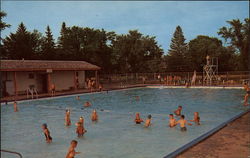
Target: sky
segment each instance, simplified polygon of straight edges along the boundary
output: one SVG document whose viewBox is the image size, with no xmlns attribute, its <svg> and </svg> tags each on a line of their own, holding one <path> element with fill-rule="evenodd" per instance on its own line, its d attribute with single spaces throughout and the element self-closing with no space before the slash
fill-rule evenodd
<svg viewBox="0 0 250 158">
<path fill-rule="evenodd" d="M 249 1 L 1 1 L 1 10 L 7 13 L 7 17 L 1 19 L 12 26 L 1 32 L 1 37 L 4 38 L 10 34 L 10 32 L 15 33 L 18 26 L 22 21 L 30 32 L 36 28 L 39 32 L 44 33 L 47 25 L 49 25 L 52 31 L 54 38 L 57 39 L 60 33 L 62 22 L 65 22 L 67 26 L 72 26 L 89 27 L 97 29 L 104 29 L 107 31 L 114 31 L 119 34 L 126 34 L 130 30 L 138 30 L 145 35 L 156 36 L 156 39 L 166 53 L 169 48 L 173 34 L 177 26 L 180 25 L 182 29 L 187 42 L 197 37 L 197 35 L 205 35 L 213 37 L 219 37 L 217 33 L 219 29 L 224 26 L 229 26 L 226 21 L 234 19 L 239 19 L 242 21 L 249 16 Z"/>
</svg>

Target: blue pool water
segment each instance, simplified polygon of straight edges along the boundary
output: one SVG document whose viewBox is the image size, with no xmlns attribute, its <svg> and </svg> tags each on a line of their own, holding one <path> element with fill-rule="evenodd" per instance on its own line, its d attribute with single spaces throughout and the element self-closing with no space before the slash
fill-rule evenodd
<svg viewBox="0 0 250 158">
<path fill-rule="evenodd" d="M 65 157 L 71 140 L 75 139 L 79 142 L 76 150 L 82 153 L 75 157 L 89 158 L 161 158 L 194 139 L 248 108 L 242 106 L 242 99 L 244 95 L 244 91 L 239 89 L 187 89 L 183 88 L 173 89 L 145 88 L 134 89 L 90 94 L 80 95 L 80 100 L 76 100 L 74 96 L 70 96 L 59 98 L 28 101 L 18 103 L 19 112 L 13 112 L 13 105 L 1 105 L 1 148 L 20 152 L 26 158 L 60 158 Z M 179 127 L 171 128 L 168 127 L 168 114 L 174 111 L 178 105 L 183 105 L 183 113 L 189 121 L 193 118 L 193 112 L 199 111 L 201 119 L 201 126 L 188 126 L 188 132 L 180 132 Z M 144 120 L 148 114 L 152 114 L 152 126 L 144 129 L 143 125 L 136 125 L 133 123 L 135 112 L 140 112 Z M 74 123 L 78 120 L 80 116 L 84 116 L 85 120 L 85 127 L 88 132 L 81 138 L 77 138 Z M 53 139 L 53 143 L 49 144 L 45 144 L 45 139 L 41 129 L 42 123 L 47 123 Z M 69 127 L 64 127 L 64 115 L 66 107 L 71 109 L 71 120 L 73 125 Z M 91 111 L 96 108 L 100 119 L 98 123 L 92 123 L 90 120 Z M 93 106 L 88 108 L 83 108 L 83 103 L 90 100 Z M 10 154 L 2 153 L 2 158 L 15 158 Z M 140 100 L 136 101 L 135 96 L 140 96 Z"/>
</svg>

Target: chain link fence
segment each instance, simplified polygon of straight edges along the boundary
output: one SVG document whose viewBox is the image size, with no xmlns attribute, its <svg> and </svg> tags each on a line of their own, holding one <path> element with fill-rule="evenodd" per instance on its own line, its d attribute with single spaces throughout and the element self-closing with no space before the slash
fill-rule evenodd
<svg viewBox="0 0 250 158">
<path fill-rule="evenodd" d="M 136 73 L 114 74 L 101 74 L 100 77 L 100 83 L 103 84 L 118 84 L 122 85 L 141 84 L 161 84 L 175 86 L 179 86 L 184 85 L 187 83 L 191 83 L 194 73 L 195 72 L 168 72 L 164 73 Z M 241 86 L 244 82 L 248 82 L 249 84 L 250 75 L 250 71 L 232 71 L 230 72 L 220 72 L 216 74 L 212 81 L 212 86 Z M 208 85 L 205 80 L 204 82 L 205 74 L 202 72 L 196 72 L 196 77 L 195 82 L 191 84 L 197 86 L 206 86 Z"/>
</svg>

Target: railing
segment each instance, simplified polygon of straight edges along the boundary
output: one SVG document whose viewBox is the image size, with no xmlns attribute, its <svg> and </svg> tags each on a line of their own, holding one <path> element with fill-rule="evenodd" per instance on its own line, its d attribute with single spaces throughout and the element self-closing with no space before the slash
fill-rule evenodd
<svg viewBox="0 0 250 158">
<path fill-rule="evenodd" d="M 167 72 L 165 73 L 136 73 L 114 74 L 101 74 L 100 77 L 100 83 L 105 84 L 155 84 L 176 85 L 185 85 L 186 82 L 191 82 L 194 72 Z M 246 80 L 249 84 L 250 76 L 250 71 L 234 71 L 232 72 L 219 72 L 216 76 L 217 80 L 214 80 L 212 85 L 229 86 L 242 85 Z M 206 85 L 206 82 L 204 82 L 204 76 L 203 72 L 197 72 L 196 74 L 196 78 L 195 85 Z"/>
<path fill-rule="evenodd" d="M 5 152 L 18 155 L 20 158 L 23 158 L 21 154 L 17 152 L 6 150 L 0 150 L 1 152 Z"/>
</svg>

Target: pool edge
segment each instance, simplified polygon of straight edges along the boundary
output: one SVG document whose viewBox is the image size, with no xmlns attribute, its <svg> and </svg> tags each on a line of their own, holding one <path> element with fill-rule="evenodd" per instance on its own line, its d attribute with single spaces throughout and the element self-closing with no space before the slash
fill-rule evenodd
<svg viewBox="0 0 250 158">
<path fill-rule="evenodd" d="M 250 108 L 247 109 L 247 110 L 240 113 L 231 118 L 226 121 L 222 123 L 216 127 L 205 133 L 184 145 L 167 155 L 162 158 L 174 158 L 176 157 L 187 150 L 194 146 L 203 141 L 210 136 L 219 131 L 230 123 L 234 121 L 247 113 L 250 112 Z"/>
</svg>

